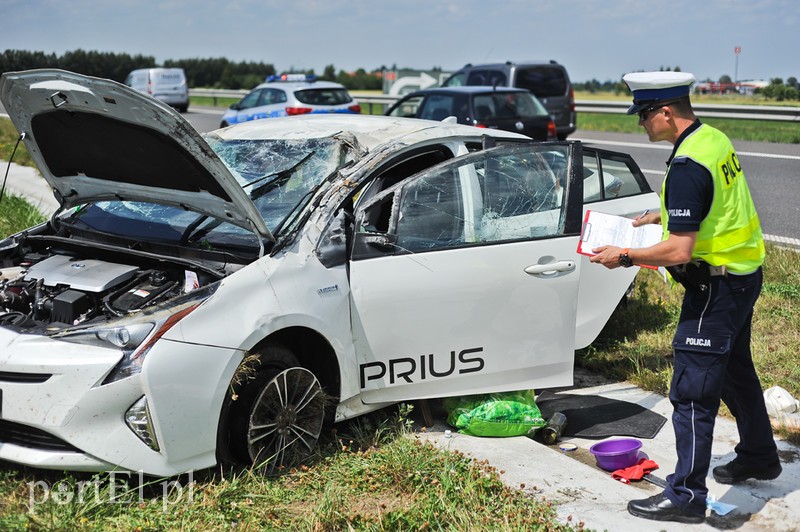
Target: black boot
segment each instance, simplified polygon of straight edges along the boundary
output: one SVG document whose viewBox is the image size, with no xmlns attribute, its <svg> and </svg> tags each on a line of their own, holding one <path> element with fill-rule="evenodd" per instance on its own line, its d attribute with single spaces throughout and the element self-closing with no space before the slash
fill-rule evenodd
<svg viewBox="0 0 800 532">
<path fill-rule="evenodd" d="M 782 468 L 779 461 L 765 468 L 759 468 L 743 465 L 737 458 L 724 465 L 715 467 L 712 472 L 714 478 L 718 483 L 725 484 L 737 484 L 745 481 L 749 479 L 766 480 L 772 480 L 778 477 L 782 473 Z"/>
<path fill-rule="evenodd" d="M 639 517 L 659 521 L 672 521 L 684 523 L 703 523 L 705 520 L 705 513 L 701 514 L 690 513 L 679 508 L 661 493 L 645 499 L 629 501 L 627 508 L 630 514 Z"/>
</svg>

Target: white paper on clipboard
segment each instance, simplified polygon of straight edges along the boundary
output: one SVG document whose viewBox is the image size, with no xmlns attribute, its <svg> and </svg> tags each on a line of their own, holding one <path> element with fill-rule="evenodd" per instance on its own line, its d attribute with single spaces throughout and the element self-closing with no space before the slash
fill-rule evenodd
<svg viewBox="0 0 800 532">
<path fill-rule="evenodd" d="M 609 245 L 625 248 L 639 248 L 648 247 L 662 241 L 662 229 L 661 225 L 648 224 L 636 227 L 632 225 L 633 220 L 629 218 L 595 211 L 587 210 L 577 250 L 580 254 L 591 256 L 595 254 L 592 249 Z"/>
</svg>

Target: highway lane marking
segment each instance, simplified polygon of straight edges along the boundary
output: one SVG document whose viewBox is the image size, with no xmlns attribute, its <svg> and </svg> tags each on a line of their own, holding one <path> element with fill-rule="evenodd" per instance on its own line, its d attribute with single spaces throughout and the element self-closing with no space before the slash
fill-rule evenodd
<svg viewBox="0 0 800 532">
<path fill-rule="evenodd" d="M 648 144 L 632 142 L 599 140 L 593 139 L 583 139 L 577 138 L 574 140 L 579 140 L 586 143 L 602 144 L 625 147 L 640 148 L 657 149 L 671 151 L 673 146 L 665 144 Z M 773 154 L 760 152 L 737 151 L 738 155 L 772 159 L 793 160 L 800 161 L 800 156 L 790 155 Z"/>
<path fill-rule="evenodd" d="M 763 236 L 765 240 L 773 243 L 780 244 L 786 244 L 794 246 L 800 248 L 800 239 L 788 237 L 779 236 L 775 235 L 764 234 Z"/>
</svg>

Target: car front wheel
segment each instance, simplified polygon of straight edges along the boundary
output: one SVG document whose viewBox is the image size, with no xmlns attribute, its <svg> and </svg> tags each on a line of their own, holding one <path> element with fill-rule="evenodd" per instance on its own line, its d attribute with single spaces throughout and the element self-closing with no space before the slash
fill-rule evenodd
<svg viewBox="0 0 800 532">
<path fill-rule="evenodd" d="M 282 345 L 272 345 L 266 351 L 254 374 L 232 398 L 229 427 L 230 449 L 236 461 L 252 464 L 268 474 L 274 474 L 299 464 L 315 450 L 324 423 L 326 400 L 321 384 L 312 372 L 300 366 L 292 353 Z"/>
<path fill-rule="evenodd" d="M 303 367 L 293 367 L 280 372 L 263 387 L 252 408 L 247 429 L 247 446 L 249 456 L 253 464 L 265 466 L 269 472 L 298 464 L 313 451 L 316 446 L 324 422 L 324 405 L 322 388 L 315 375 Z"/>
</svg>

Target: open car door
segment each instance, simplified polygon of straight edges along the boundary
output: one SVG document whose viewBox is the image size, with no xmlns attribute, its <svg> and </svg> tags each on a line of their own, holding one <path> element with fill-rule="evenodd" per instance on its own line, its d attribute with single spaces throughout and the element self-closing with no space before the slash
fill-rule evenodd
<svg viewBox="0 0 800 532">
<path fill-rule="evenodd" d="M 368 403 L 569 385 L 573 377 L 575 326 L 580 267 L 576 249 L 580 231 L 583 192 L 581 143 L 543 143 L 503 146 L 462 156 L 417 174 L 359 204 L 350 266 L 353 328 L 358 358 L 362 399 Z"/>
</svg>

